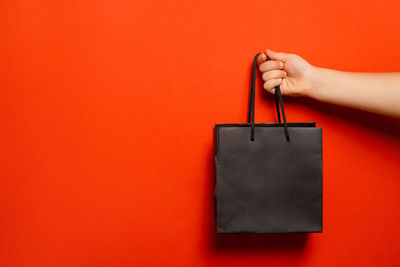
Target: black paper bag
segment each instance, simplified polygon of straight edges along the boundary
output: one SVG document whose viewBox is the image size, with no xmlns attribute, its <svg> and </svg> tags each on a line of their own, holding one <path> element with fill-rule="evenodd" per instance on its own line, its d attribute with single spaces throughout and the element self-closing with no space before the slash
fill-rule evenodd
<svg viewBox="0 0 400 267">
<path fill-rule="evenodd" d="M 257 66 L 255 61 L 258 55 L 254 58 L 249 108 L 248 124 L 215 124 L 215 155 L 216 177 L 215 197 L 217 228 L 217 233 L 280 233 L 303 232 L 322 232 L 322 128 L 316 128 L 314 122 L 300 123 L 287 123 L 281 94 L 279 86 L 275 88 L 275 98 L 279 123 L 254 123 L 255 76 Z M 280 117 L 279 105 L 282 112 L 283 124 Z"/>
</svg>

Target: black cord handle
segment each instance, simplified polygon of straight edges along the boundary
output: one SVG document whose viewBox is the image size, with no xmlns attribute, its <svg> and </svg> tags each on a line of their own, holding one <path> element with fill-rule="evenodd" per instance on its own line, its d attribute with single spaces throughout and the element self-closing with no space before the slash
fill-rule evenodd
<svg viewBox="0 0 400 267">
<path fill-rule="evenodd" d="M 255 113 L 255 90 L 256 78 L 257 64 L 257 60 L 258 56 L 262 53 L 259 53 L 254 57 L 253 64 L 251 80 L 251 88 L 249 102 L 249 106 L 248 121 L 251 125 L 251 133 L 250 135 L 251 141 L 254 141 L 255 131 L 254 115 Z M 276 86 L 275 89 L 275 94 L 274 94 L 277 113 L 279 123 L 281 123 L 281 116 L 279 107 L 279 103 L 280 101 L 280 106 L 282 113 L 283 123 L 285 136 L 287 140 L 290 140 L 289 135 L 286 119 L 284 108 L 283 100 L 280 88 L 280 86 Z M 267 57 L 267 61 L 271 59 Z"/>
</svg>

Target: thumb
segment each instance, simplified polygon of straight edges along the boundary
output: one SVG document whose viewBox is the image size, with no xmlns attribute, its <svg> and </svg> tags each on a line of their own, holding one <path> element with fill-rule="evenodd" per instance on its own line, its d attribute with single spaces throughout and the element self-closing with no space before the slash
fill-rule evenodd
<svg viewBox="0 0 400 267">
<path fill-rule="evenodd" d="M 257 58 L 257 64 L 259 65 L 266 61 L 266 55 L 263 53 L 261 53 Z"/>
<path fill-rule="evenodd" d="M 269 49 L 267 49 L 266 52 L 267 56 L 274 60 L 278 60 L 281 61 L 286 62 L 286 61 L 288 58 L 288 54 L 279 52 L 276 52 Z"/>
</svg>

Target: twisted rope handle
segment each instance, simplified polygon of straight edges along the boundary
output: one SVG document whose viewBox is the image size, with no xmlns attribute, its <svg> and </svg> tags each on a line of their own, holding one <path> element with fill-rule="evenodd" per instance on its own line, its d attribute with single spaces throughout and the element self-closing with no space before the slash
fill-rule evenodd
<svg viewBox="0 0 400 267">
<path fill-rule="evenodd" d="M 251 88 L 249 102 L 248 123 L 252 124 L 251 125 L 251 130 L 250 137 L 251 141 L 254 141 L 255 131 L 254 114 L 255 116 L 255 90 L 256 78 L 257 64 L 257 60 L 258 56 L 262 53 L 258 53 L 254 58 L 253 63 L 251 81 Z M 274 94 L 277 113 L 279 123 L 281 123 L 281 116 L 279 107 L 279 103 L 280 101 L 280 106 L 282 113 L 283 123 L 285 136 L 287 140 L 290 140 L 285 114 L 283 100 L 280 88 L 280 86 L 276 86 L 275 89 L 275 94 Z M 267 57 L 267 61 L 271 59 Z"/>
</svg>

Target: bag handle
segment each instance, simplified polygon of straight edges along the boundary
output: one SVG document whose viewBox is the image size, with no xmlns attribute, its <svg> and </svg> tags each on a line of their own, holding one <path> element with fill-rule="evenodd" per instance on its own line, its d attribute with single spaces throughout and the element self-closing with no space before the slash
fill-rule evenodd
<svg viewBox="0 0 400 267">
<path fill-rule="evenodd" d="M 253 64 L 251 80 L 251 88 L 249 102 L 248 123 L 252 124 L 251 125 L 251 133 L 250 137 L 251 141 L 254 141 L 255 129 L 254 117 L 255 111 L 255 87 L 256 81 L 257 61 L 257 57 L 262 53 L 259 53 L 254 57 Z M 279 101 L 282 112 L 283 124 L 285 136 L 287 140 L 290 140 L 289 135 L 286 119 L 284 108 L 283 100 L 280 88 L 280 86 L 276 86 L 275 89 L 275 94 L 274 94 L 277 113 L 279 123 L 281 123 L 281 116 L 279 108 Z M 271 58 L 267 57 L 266 61 L 271 60 L 269 59 Z"/>
</svg>

